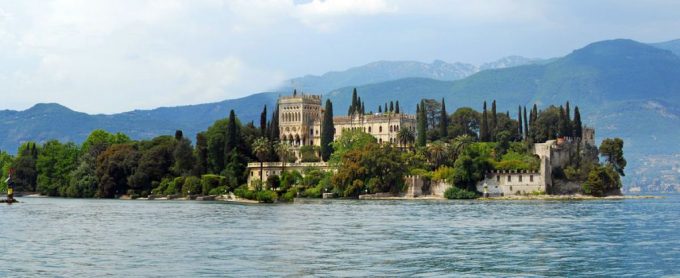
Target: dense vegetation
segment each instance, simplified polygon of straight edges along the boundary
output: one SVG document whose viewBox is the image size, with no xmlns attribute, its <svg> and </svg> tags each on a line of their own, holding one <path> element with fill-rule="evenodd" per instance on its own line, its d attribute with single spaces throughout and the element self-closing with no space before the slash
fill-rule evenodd
<svg viewBox="0 0 680 278">
<path fill-rule="evenodd" d="M 293 147 L 279 140 L 278 109 L 274 109 L 269 121 L 266 105 L 260 116 L 259 127 L 252 123 L 242 124 L 232 109 L 227 118 L 216 121 L 207 130 L 197 134 L 194 145 L 179 129 L 173 136 L 167 135 L 147 140 L 136 141 L 121 133 L 112 134 L 102 130 L 94 130 L 81 145 L 53 140 L 40 144 L 29 142 L 22 144 L 16 157 L 0 151 L 0 165 L 4 180 L 10 167 L 16 170 L 14 177 L 18 191 L 35 191 L 50 196 L 112 198 L 125 194 L 133 196 L 164 195 L 219 195 L 231 192 L 240 197 L 266 202 L 291 199 L 297 196 L 320 197 L 323 192 L 332 192 L 341 197 L 355 197 L 361 194 L 384 192 L 399 193 L 404 191 L 404 175 L 419 175 L 431 181 L 444 181 L 455 186 L 445 193 L 448 198 L 472 198 L 477 196 L 475 184 L 491 169 L 538 171 L 539 160 L 531 154 L 532 144 L 561 136 L 580 137 L 582 130 L 578 106 L 572 119 L 569 103 L 564 107 L 551 106 L 545 109 L 518 107 L 517 119 L 512 119 L 509 112 L 498 112 L 494 100 L 488 109 L 485 101 L 481 113 L 465 106 L 449 115 L 443 101 L 423 99 L 417 106 L 417 135 L 406 127 L 397 133 L 398 144 L 379 144 L 373 136 L 359 131 L 347 131 L 337 140 L 333 142 L 332 103 L 327 100 L 321 135 L 322 147 L 305 146 L 300 149 L 300 161 L 316 162 L 322 160 L 338 168 L 336 173 L 307 168 L 303 173 L 284 170 L 281 175 L 256 183 L 253 190 L 247 186 L 247 163 L 274 161 L 296 161 Z M 573 164 L 562 171 L 567 179 L 584 181 L 584 192 L 602 196 L 612 189 L 620 187 L 620 177 L 626 164 L 622 150 L 624 142 L 619 139 L 606 139 L 599 150 L 606 159 L 605 165 L 599 165 L 597 150 L 583 150 Z M 399 103 L 392 102 L 378 113 L 400 113 Z M 357 96 L 349 113 L 365 113 L 363 104 Z"/>
</svg>

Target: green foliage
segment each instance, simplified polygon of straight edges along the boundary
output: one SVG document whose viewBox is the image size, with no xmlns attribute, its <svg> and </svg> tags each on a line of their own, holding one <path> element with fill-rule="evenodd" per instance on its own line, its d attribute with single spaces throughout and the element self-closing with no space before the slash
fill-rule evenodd
<svg viewBox="0 0 680 278">
<path fill-rule="evenodd" d="M 406 172 L 399 150 L 388 145 L 382 146 L 376 143 L 370 143 L 362 149 L 351 150 L 343 155 L 339 169 L 332 179 L 333 186 L 335 191 L 346 197 L 356 197 L 363 191 L 369 190 L 369 192 L 386 192 L 397 193 L 403 191 L 404 180 L 404 176 Z"/>
<path fill-rule="evenodd" d="M 319 158 L 317 155 L 318 146 L 306 145 L 299 148 L 301 149 L 299 150 L 302 162 L 319 162 Z"/>
<path fill-rule="evenodd" d="M 417 109 L 416 128 L 416 146 L 420 147 L 424 147 L 427 142 L 427 114 L 424 100 L 421 101 Z"/>
<path fill-rule="evenodd" d="M 600 146 L 599 150 L 600 154 L 606 158 L 606 162 L 612 166 L 621 176 L 625 176 L 624 172 L 627 162 L 623 155 L 623 147 L 624 143 L 622 139 L 618 138 L 612 139 L 608 138 L 603 140 Z"/>
<path fill-rule="evenodd" d="M 455 172 L 454 168 L 446 166 L 443 166 L 438 168 L 432 173 L 431 178 L 434 181 L 445 181 L 453 176 L 454 172 Z"/>
<path fill-rule="evenodd" d="M 313 187 L 311 187 L 306 189 L 302 194 L 303 197 L 310 198 L 321 198 L 323 193 L 325 189 L 323 185 L 321 184 L 318 185 Z"/>
<path fill-rule="evenodd" d="M 262 203 L 271 203 L 275 202 L 278 198 L 278 194 L 276 192 L 269 190 L 264 190 L 262 191 L 258 191 L 256 194 L 256 200 Z"/>
<path fill-rule="evenodd" d="M 502 156 L 501 160 L 493 164 L 494 169 L 499 170 L 517 170 L 538 171 L 540 166 L 540 159 L 532 154 L 526 153 L 519 153 L 513 150 L 511 150 Z"/>
<path fill-rule="evenodd" d="M 448 132 L 450 137 L 454 138 L 458 136 L 467 135 L 476 138 L 479 131 L 480 127 L 481 114 L 469 107 L 463 107 L 458 109 L 450 116 L 449 123 Z"/>
<path fill-rule="evenodd" d="M 609 193 L 613 191 L 618 191 L 621 187 L 621 182 L 620 177 L 617 171 L 610 165 L 606 166 L 598 166 L 593 168 L 588 175 L 587 181 L 582 184 L 582 189 L 585 194 L 589 194 L 595 196 L 604 196 Z"/>
<path fill-rule="evenodd" d="M 202 192 L 202 186 L 201 181 L 202 180 L 197 177 L 193 176 L 190 176 L 185 178 L 183 183 L 182 186 L 182 194 L 186 196 L 187 195 L 194 195 L 201 194 Z"/>
<path fill-rule="evenodd" d="M 228 187 L 226 185 L 226 177 L 212 174 L 201 175 L 201 182 L 202 190 L 203 194 L 216 195 L 221 195 L 225 193 L 225 190 L 228 190 Z M 220 188 L 222 190 L 218 192 L 220 194 L 212 194 L 214 189 Z"/>
<path fill-rule="evenodd" d="M 344 155 L 349 152 L 353 150 L 361 149 L 368 145 L 377 143 L 376 138 L 369 134 L 359 130 L 345 130 L 340 137 L 336 141 L 332 143 L 334 151 L 329 161 L 333 164 L 339 163 Z"/>
<path fill-rule="evenodd" d="M 321 157 L 323 161 L 328 161 L 331 157 L 334 148 L 332 144 L 333 142 L 335 129 L 333 121 L 333 108 L 332 104 L 330 100 L 326 100 L 325 111 L 322 119 L 320 145 L 321 145 L 320 150 Z M 356 96 L 356 91 L 354 91 L 354 96 Z M 355 105 L 355 103 L 352 104 Z M 352 109 L 352 107 L 349 108 Z"/>
<path fill-rule="evenodd" d="M 77 166 L 79 150 L 75 144 L 71 143 L 63 144 L 55 140 L 51 140 L 43 145 L 36 161 L 36 169 L 38 173 L 37 180 L 37 191 L 42 194 L 50 196 L 66 196 L 67 190 L 69 186 L 71 172 L 75 170 Z"/>
<path fill-rule="evenodd" d="M 98 190 L 96 196 L 102 198 L 111 198 L 117 195 L 124 194 L 129 188 L 127 179 L 133 172 L 136 167 L 139 154 L 134 145 L 130 144 L 117 144 L 110 147 L 97 158 L 97 166 L 96 173 L 98 180 Z"/>
<path fill-rule="evenodd" d="M 447 189 L 444 193 L 444 197 L 448 199 L 475 199 L 479 197 L 477 193 L 473 191 L 467 191 L 469 190 L 459 188 L 455 186 L 451 186 L 451 187 Z"/>
</svg>

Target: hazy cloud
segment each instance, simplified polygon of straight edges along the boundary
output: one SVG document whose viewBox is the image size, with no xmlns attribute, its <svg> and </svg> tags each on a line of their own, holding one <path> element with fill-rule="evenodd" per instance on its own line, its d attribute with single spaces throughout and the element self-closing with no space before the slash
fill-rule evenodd
<svg viewBox="0 0 680 278">
<path fill-rule="evenodd" d="M 68 0 L 20 1 L 0 0 L 0 109 L 25 109 L 38 102 L 58 102 L 79 111 L 112 113 L 139 108 L 201 103 L 242 96 L 275 88 L 285 79 L 307 74 L 319 74 L 379 60 L 413 60 L 430 61 L 434 59 L 479 63 L 514 54 L 532 57 L 559 56 L 593 41 L 623 37 L 649 42 L 680 38 L 680 4 L 676 1 L 623 2 L 619 1 L 567 1 L 491 0 L 485 1 L 429 0 L 410 1 L 404 0 L 223 0 L 176 1 L 172 0 L 118 0 L 84 1 Z"/>
</svg>

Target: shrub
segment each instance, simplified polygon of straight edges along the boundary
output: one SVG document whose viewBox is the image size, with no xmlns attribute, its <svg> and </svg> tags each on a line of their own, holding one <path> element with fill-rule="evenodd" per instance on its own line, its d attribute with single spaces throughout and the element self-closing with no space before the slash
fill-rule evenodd
<svg viewBox="0 0 680 278">
<path fill-rule="evenodd" d="M 454 168 L 449 167 L 445 166 L 441 166 L 432 173 L 432 180 L 435 181 L 444 181 L 448 180 L 453 176 L 454 172 Z"/>
<path fill-rule="evenodd" d="M 226 178 L 223 176 L 216 175 L 212 174 L 206 174 L 201 177 L 201 181 L 202 191 L 203 194 L 218 195 L 220 195 L 224 193 L 224 186 L 225 188 L 226 182 Z M 220 194 L 212 194 L 210 193 L 214 191 L 212 190 L 219 187 L 223 187 Z"/>
<path fill-rule="evenodd" d="M 285 193 L 282 195 L 281 199 L 288 202 L 293 201 L 293 200 L 297 195 L 298 190 L 294 188 L 290 190 L 289 190 Z"/>
<path fill-rule="evenodd" d="M 253 200 L 255 199 L 255 191 L 249 190 L 247 186 L 245 185 L 243 185 L 235 189 L 234 194 L 238 197 L 246 199 Z"/>
<path fill-rule="evenodd" d="M 228 190 L 228 187 L 226 186 L 220 186 L 218 187 L 212 188 L 208 193 L 208 195 L 221 195 L 225 194 Z"/>
<path fill-rule="evenodd" d="M 272 203 L 277 200 L 278 196 L 276 192 L 269 190 L 262 190 L 264 191 L 260 191 L 256 192 L 256 200 L 263 203 Z"/>
<path fill-rule="evenodd" d="M 190 176 L 185 179 L 183 184 L 182 187 L 182 193 L 183 195 L 196 194 L 201 194 L 202 187 L 201 186 L 201 182 L 199 178 L 194 176 Z"/>
<path fill-rule="evenodd" d="M 477 193 L 472 191 L 470 191 L 453 186 L 449 188 L 444 192 L 444 197 L 448 199 L 474 199 L 478 197 Z"/>
<path fill-rule="evenodd" d="M 305 190 L 302 194 L 303 197 L 312 198 L 321 198 L 324 187 L 322 184 L 320 184 L 314 187 L 311 187 Z"/>
</svg>

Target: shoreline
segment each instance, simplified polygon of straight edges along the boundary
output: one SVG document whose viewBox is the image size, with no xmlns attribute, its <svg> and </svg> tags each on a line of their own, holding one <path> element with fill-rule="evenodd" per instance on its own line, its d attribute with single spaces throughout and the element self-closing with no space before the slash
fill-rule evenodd
<svg viewBox="0 0 680 278">
<path fill-rule="evenodd" d="M 514 196 L 492 197 L 482 197 L 474 199 L 450 199 L 453 200 L 468 200 L 491 201 L 577 201 L 600 200 L 615 200 L 638 199 L 662 199 L 666 196 L 648 195 L 625 195 L 598 197 L 585 195 L 530 195 L 528 196 Z M 115 198 L 110 200 L 121 200 L 132 201 L 136 200 L 143 201 L 185 201 L 208 202 L 219 202 L 239 204 L 262 204 L 260 201 L 238 198 L 229 198 L 231 196 L 223 195 L 221 196 L 200 196 L 192 198 L 185 197 L 177 198 L 168 198 L 164 197 L 156 198 L 137 198 L 133 199 L 124 197 Z M 363 196 L 363 198 L 351 198 L 353 199 L 339 198 L 326 199 L 320 198 L 296 198 L 290 202 L 275 202 L 278 203 L 289 203 L 293 204 L 308 201 L 314 201 L 321 200 L 325 201 L 342 200 L 352 200 L 375 201 L 381 200 L 396 201 L 445 201 L 449 199 L 443 197 L 431 195 L 414 197 L 396 196 Z M 23 195 L 21 198 L 53 198 L 51 197 L 38 194 Z M 63 198 L 66 199 L 79 199 L 77 198 Z M 93 198 L 80 198 L 83 199 L 95 199 Z M 211 197 L 204 199 L 201 197 Z"/>
</svg>

